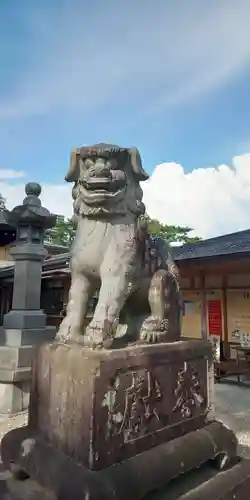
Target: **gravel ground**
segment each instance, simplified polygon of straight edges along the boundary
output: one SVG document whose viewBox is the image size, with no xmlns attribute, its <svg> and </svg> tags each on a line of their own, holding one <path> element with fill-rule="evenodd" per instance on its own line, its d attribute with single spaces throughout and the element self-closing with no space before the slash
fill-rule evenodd
<svg viewBox="0 0 250 500">
<path fill-rule="evenodd" d="M 233 383 L 221 383 L 215 385 L 216 418 L 221 420 L 236 433 L 239 443 L 239 454 L 245 458 L 250 459 L 250 385 L 238 386 Z"/>
<path fill-rule="evenodd" d="M 233 383 L 221 383 L 215 385 L 215 394 L 216 418 L 224 422 L 227 426 L 235 431 L 237 435 L 239 443 L 239 454 L 250 459 L 250 386 L 237 386 Z M 54 496 L 48 492 L 47 493 L 35 483 L 29 480 L 20 483 L 12 479 L 9 472 L 2 469 L 0 463 L 0 500 L 55 500 Z M 0 440 L 11 428 L 20 427 L 26 424 L 27 420 L 27 414 L 23 413 L 11 418 L 0 418 Z"/>
<path fill-rule="evenodd" d="M 9 430 L 10 430 L 14 428 L 18 428 L 23 426 L 27 424 L 27 412 L 24 412 L 10 418 L 7 418 L 3 416 L 0 417 L 0 442 L 2 438 Z"/>
</svg>

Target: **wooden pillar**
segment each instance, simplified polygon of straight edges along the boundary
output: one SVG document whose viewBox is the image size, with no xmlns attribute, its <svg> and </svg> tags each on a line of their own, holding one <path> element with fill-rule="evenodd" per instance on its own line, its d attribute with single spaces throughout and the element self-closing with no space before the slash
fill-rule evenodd
<svg viewBox="0 0 250 500">
<path fill-rule="evenodd" d="M 199 274 L 200 282 L 201 303 L 201 333 L 202 339 L 206 339 L 208 338 L 207 325 L 207 315 L 206 300 L 205 281 L 205 275 L 203 271 L 202 270 Z"/>
<path fill-rule="evenodd" d="M 4 295 L 5 289 L 2 285 L 0 288 L 0 325 L 2 325 L 4 313 L 5 313 L 4 308 L 4 299 L 5 301 Z"/>
<path fill-rule="evenodd" d="M 222 280 L 222 303 L 223 323 L 224 334 L 223 347 L 223 353 L 226 358 L 230 358 L 230 347 L 228 339 L 228 324 L 227 317 L 228 319 L 227 310 L 228 309 L 227 302 L 227 279 L 226 275 L 223 275 Z"/>
<path fill-rule="evenodd" d="M 188 287 L 192 290 L 195 290 L 195 276 L 193 273 L 190 275 L 189 284 L 190 282 L 190 287 Z"/>
<path fill-rule="evenodd" d="M 11 308 L 12 294 L 12 286 L 9 284 L 3 284 L 2 286 L 1 284 L 0 295 L 0 324 L 1 326 L 3 322 L 3 318 L 6 313 L 8 313 Z"/>
</svg>

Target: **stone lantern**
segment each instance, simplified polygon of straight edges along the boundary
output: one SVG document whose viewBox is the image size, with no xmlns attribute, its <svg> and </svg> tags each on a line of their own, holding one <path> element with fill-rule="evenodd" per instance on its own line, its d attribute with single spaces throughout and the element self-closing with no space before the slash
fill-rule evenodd
<svg viewBox="0 0 250 500">
<path fill-rule="evenodd" d="M 6 211 L 7 221 L 9 225 L 16 228 L 16 240 L 10 252 L 15 262 L 12 308 L 4 317 L 3 326 L 0 333 L 0 413 L 15 413 L 28 407 L 29 395 L 31 364 L 34 346 L 41 343 L 51 341 L 55 336 L 55 327 L 46 326 L 46 315 L 40 308 L 41 280 L 42 266 L 47 254 L 44 244 L 44 238 L 45 230 L 54 226 L 56 222 L 56 216 L 52 215 L 46 208 L 42 207 L 40 198 L 41 188 L 38 183 L 28 183 L 25 188 L 26 196 L 21 205 L 17 206 L 11 211 Z"/>
</svg>

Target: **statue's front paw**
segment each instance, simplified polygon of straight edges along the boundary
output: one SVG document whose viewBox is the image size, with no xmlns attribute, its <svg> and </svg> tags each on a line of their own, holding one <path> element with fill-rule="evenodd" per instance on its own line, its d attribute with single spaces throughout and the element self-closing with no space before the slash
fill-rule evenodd
<svg viewBox="0 0 250 500">
<path fill-rule="evenodd" d="M 65 343 L 71 339 L 71 337 L 70 330 L 59 330 L 56 335 L 55 340 L 56 342 Z"/>
<path fill-rule="evenodd" d="M 83 337 L 80 333 L 78 329 L 76 329 L 72 328 L 69 324 L 63 324 L 62 322 L 54 340 L 61 343 L 74 342 L 83 342 Z"/>
<path fill-rule="evenodd" d="M 159 320 L 158 318 L 151 316 L 144 321 L 141 328 L 140 335 L 140 341 L 147 343 L 158 343 L 166 341 L 166 337 L 167 329 L 168 325 L 167 320 Z"/>
<path fill-rule="evenodd" d="M 96 322 L 91 322 L 86 329 L 84 337 L 84 345 L 93 349 L 108 349 L 112 346 L 114 338 L 114 332 L 110 325 L 108 325 Z"/>
<path fill-rule="evenodd" d="M 145 329 L 141 329 L 140 336 L 140 341 L 147 343 L 151 343 L 151 344 L 163 342 L 165 341 L 165 334 L 164 334 L 161 332 L 157 331 L 153 331 L 149 329 L 143 328 Z"/>
<path fill-rule="evenodd" d="M 141 330 L 140 337 L 140 341 L 146 343 L 156 343 L 160 342 L 159 332 L 148 330 L 144 328 L 144 329 Z"/>
</svg>

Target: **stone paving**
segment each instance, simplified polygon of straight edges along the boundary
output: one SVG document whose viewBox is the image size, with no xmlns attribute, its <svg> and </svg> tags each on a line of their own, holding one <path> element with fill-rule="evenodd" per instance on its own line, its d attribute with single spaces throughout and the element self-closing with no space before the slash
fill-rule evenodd
<svg viewBox="0 0 250 500">
<path fill-rule="evenodd" d="M 215 390 L 216 418 L 223 421 L 227 426 L 231 428 L 236 432 L 239 442 L 239 454 L 250 459 L 250 386 L 238 386 L 232 383 L 224 383 L 216 384 Z M 28 480 L 20 483 L 12 479 L 9 472 L 0 469 L 0 500 L 55 500 L 53 494 L 45 491 L 32 481 Z M 20 414 L 10 419 L 0 418 L 0 438 L 12 428 L 19 427 L 26 424 L 27 418 L 27 414 Z M 157 495 L 158 500 L 163 499 L 163 497 Z"/>
<path fill-rule="evenodd" d="M 250 386 L 237 386 L 237 385 L 223 382 L 225 383 L 216 384 L 216 393 L 215 391 L 216 399 L 216 418 L 222 420 L 229 428 L 233 429 L 237 436 L 239 443 L 239 454 L 244 457 L 250 459 Z"/>
</svg>

